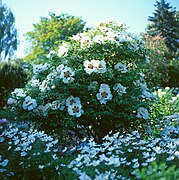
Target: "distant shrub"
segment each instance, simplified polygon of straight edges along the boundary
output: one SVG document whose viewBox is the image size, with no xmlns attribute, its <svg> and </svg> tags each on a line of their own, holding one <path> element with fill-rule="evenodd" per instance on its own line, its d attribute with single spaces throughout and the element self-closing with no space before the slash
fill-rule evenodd
<svg viewBox="0 0 179 180">
<path fill-rule="evenodd" d="M 25 68 L 17 64 L 7 63 L 1 63 L 0 66 L 0 100 L 1 98 L 0 104 L 0 108 L 3 108 L 6 104 L 8 93 L 16 88 L 24 87 L 27 82 L 28 78 L 27 72 L 23 69 Z"/>
<path fill-rule="evenodd" d="M 179 63 L 177 58 L 171 57 L 168 49 L 166 45 L 165 44 L 165 39 L 163 38 L 159 35 L 155 36 L 151 36 L 147 34 L 143 34 L 142 36 L 145 43 L 145 48 L 147 49 L 148 53 L 148 58 L 150 62 L 151 63 L 146 64 L 146 68 L 144 72 L 146 81 L 150 87 L 157 87 L 155 86 L 162 87 L 167 87 L 165 86 L 174 87 L 178 87 L 179 85 L 179 70 L 178 72 L 179 67 Z"/>
</svg>

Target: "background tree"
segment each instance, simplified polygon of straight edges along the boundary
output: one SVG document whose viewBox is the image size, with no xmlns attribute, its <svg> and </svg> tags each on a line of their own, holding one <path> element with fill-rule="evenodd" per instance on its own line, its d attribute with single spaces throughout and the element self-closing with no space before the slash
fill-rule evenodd
<svg viewBox="0 0 179 180">
<path fill-rule="evenodd" d="M 17 46 L 18 42 L 17 37 L 17 31 L 15 27 L 15 18 L 13 14 L 9 8 L 8 9 L 5 5 L 1 5 L 3 6 L 0 6 L 0 60 L 3 60 L 7 58 L 7 57 L 11 58 L 11 57 L 14 53 L 15 50 L 17 50 Z"/>
<path fill-rule="evenodd" d="M 61 42 L 68 39 L 68 37 L 76 34 L 79 32 L 83 31 L 85 24 L 81 18 L 73 16 L 66 14 L 62 14 L 58 16 L 57 16 L 53 13 L 49 13 L 50 18 L 44 17 L 41 18 L 40 22 L 33 25 L 34 26 L 34 30 L 27 33 L 26 35 L 27 39 L 30 43 L 29 47 L 27 50 L 28 54 L 26 58 L 26 60 L 30 60 L 31 61 L 35 60 L 44 59 L 47 54 L 52 50 L 57 50 L 60 43 Z"/>
<path fill-rule="evenodd" d="M 178 40 L 179 38 L 178 33 L 179 29 L 178 28 L 178 24 L 176 16 L 176 10 L 168 3 L 164 0 L 160 0 L 162 1 L 157 1 L 155 5 L 153 5 L 157 8 L 156 10 L 153 14 L 155 15 L 153 17 L 149 16 L 148 20 L 151 22 L 148 26 L 147 31 L 149 35 L 155 36 L 161 34 L 162 38 L 165 38 L 165 42 L 171 54 L 172 53 L 176 53 L 179 46 Z"/>
</svg>

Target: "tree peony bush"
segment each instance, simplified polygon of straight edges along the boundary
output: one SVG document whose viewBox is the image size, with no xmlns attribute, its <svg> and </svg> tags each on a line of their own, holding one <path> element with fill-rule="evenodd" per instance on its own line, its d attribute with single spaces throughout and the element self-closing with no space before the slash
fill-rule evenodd
<svg viewBox="0 0 179 180">
<path fill-rule="evenodd" d="M 11 101 L 10 105 L 11 109 L 11 113 L 15 112 L 17 116 L 21 115 L 22 119 L 29 118 L 38 123 L 42 128 L 50 131 L 63 132 L 67 133 L 69 129 L 79 134 L 84 131 L 91 134 L 97 140 L 99 140 L 110 131 L 114 131 L 120 129 L 126 130 L 145 129 L 149 124 L 148 119 L 150 110 L 148 105 L 155 99 L 154 95 L 150 93 L 148 89 L 142 73 L 143 66 L 146 62 L 146 54 L 143 41 L 139 37 L 127 32 L 125 26 L 114 21 L 101 23 L 94 28 L 86 32 L 73 36 L 68 43 L 64 41 L 60 46 L 58 52 L 49 52 L 49 61 L 42 65 L 34 65 L 34 76 L 24 89 L 17 89 L 11 93 Z"/>
</svg>

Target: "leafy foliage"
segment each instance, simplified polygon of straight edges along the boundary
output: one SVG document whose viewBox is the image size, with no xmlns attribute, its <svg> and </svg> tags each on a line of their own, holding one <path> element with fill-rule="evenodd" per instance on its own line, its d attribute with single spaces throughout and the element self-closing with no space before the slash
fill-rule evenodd
<svg viewBox="0 0 179 180">
<path fill-rule="evenodd" d="M 62 40 L 67 40 L 68 38 L 69 37 L 82 31 L 85 25 L 85 24 L 81 18 L 73 16 L 66 14 L 62 14 L 58 16 L 53 13 L 49 13 L 50 17 L 49 18 L 45 17 L 42 17 L 39 23 L 34 24 L 34 30 L 29 32 L 28 31 L 26 35 L 28 42 L 29 40 L 30 44 L 28 51 L 29 55 L 25 58 L 31 61 L 38 60 L 42 62 L 46 59 L 46 55 L 52 50 L 57 50 L 59 45 Z"/>
<path fill-rule="evenodd" d="M 16 49 L 17 50 L 18 39 L 17 38 L 17 31 L 15 27 L 15 19 L 13 14 L 10 9 L 8 9 L 5 5 L 1 5 L 3 6 L 0 6 L 0 58 L 1 58 L 0 60 L 4 60 L 7 57 L 11 58 L 11 57 Z"/>
<path fill-rule="evenodd" d="M 156 164 L 158 163 L 154 162 L 148 167 L 142 168 L 141 170 L 137 170 L 136 173 L 137 173 L 136 177 L 139 179 L 144 180 L 159 179 L 168 180 L 177 180 L 179 177 L 179 169 L 176 169 L 176 166 L 174 165 L 170 167 L 167 170 L 167 165 L 164 163 Z"/>
</svg>

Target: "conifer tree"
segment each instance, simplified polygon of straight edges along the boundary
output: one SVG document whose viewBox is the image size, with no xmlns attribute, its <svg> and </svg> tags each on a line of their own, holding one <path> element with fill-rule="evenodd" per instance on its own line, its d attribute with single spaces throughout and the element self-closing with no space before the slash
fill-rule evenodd
<svg viewBox="0 0 179 180">
<path fill-rule="evenodd" d="M 178 26 L 177 13 L 176 9 L 164 0 L 160 0 L 159 2 L 158 0 L 154 6 L 156 7 L 156 11 L 153 14 L 153 16 L 149 16 L 148 20 L 151 22 L 148 26 L 147 29 L 147 33 L 150 35 L 155 36 L 160 34 L 164 39 L 165 37 L 165 42 L 171 54 L 172 53 L 176 53 L 178 48 L 179 48 L 179 44 L 178 39 L 179 41 L 179 35 L 178 30 L 179 32 Z"/>
</svg>

